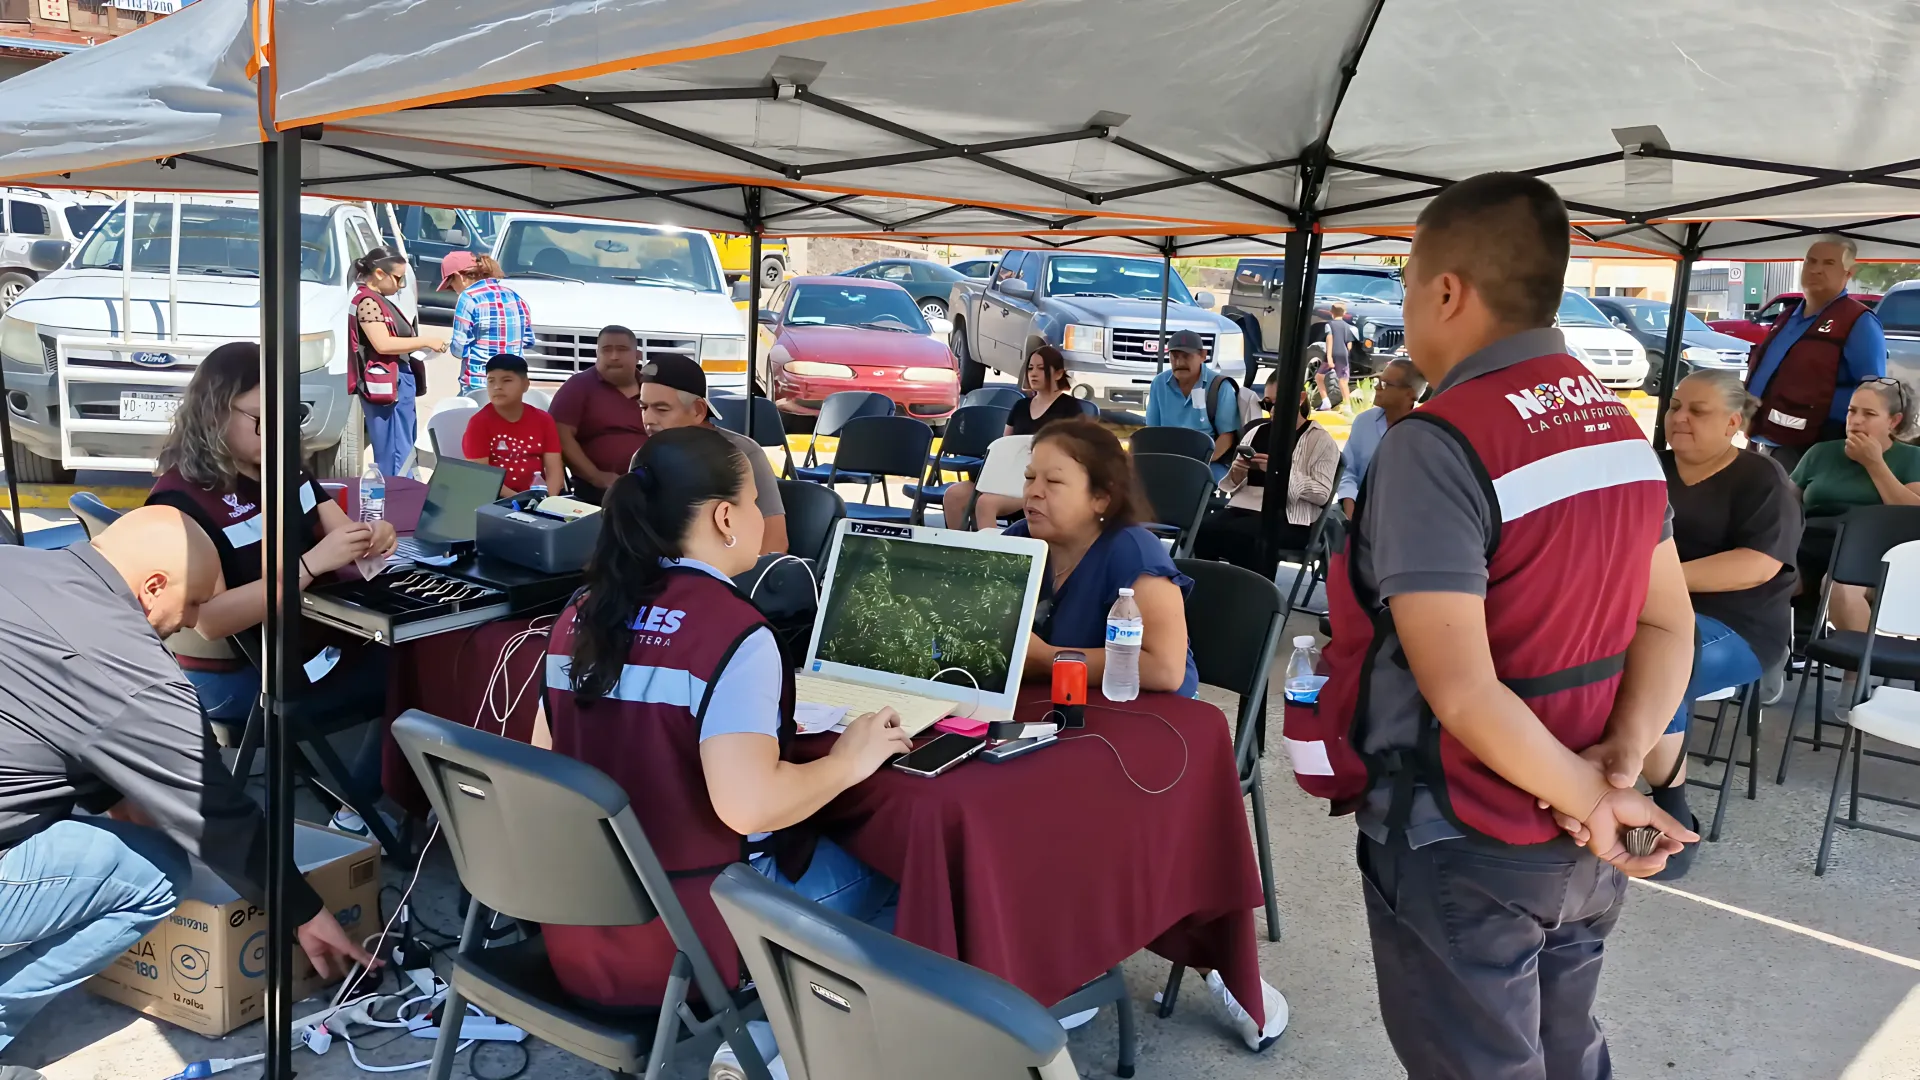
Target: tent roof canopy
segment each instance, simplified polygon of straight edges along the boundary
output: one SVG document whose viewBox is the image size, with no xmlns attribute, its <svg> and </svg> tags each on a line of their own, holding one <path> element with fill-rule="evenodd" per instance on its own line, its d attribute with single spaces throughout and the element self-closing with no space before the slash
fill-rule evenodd
<svg viewBox="0 0 1920 1080">
<path fill-rule="evenodd" d="M 165 189 L 250 189 L 261 110 L 248 65 L 269 59 L 274 126 L 320 128 L 302 163 L 310 194 L 634 218 L 739 232 L 758 220 L 768 233 L 979 236 L 1185 233 L 1181 253 L 1208 254 L 1305 225 L 1341 232 L 1403 233 L 1445 182 L 1497 167 L 1533 172 L 1557 186 L 1594 250 L 1674 256 L 1696 238 L 1703 258 L 1794 258 L 1816 231 L 1858 232 L 1865 257 L 1901 258 L 1920 250 L 1920 133 L 1880 119 L 1916 85 L 1920 29 L 1904 0 L 1841 0 L 1845 16 L 1809 21 L 1791 0 L 1756 0 L 1731 24 L 1716 4 L 1639 1 L 1547 17 L 1525 0 L 1276 0 L 1255 12 L 1230 0 L 804 0 L 721 5 L 699 0 L 605 0 L 592 4 L 481 0 L 454 6 L 349 0 L 279 0 L 257 31 L 248 0 L 201 0 L 151 27 L 0 85 L 0 176 L 31 182 Z M 1769 223 L 1693 230 L 1690 221 L 1726 217 Z"/>
</svg>

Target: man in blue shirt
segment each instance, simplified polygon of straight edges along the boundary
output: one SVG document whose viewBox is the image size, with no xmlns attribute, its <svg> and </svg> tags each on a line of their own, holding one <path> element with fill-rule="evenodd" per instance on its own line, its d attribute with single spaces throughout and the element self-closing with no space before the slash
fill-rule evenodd
<svg viewBox="0 0 1920 1080">
<path fill-rule="evenodd" d="M 1148 389 L 1147 425 L 1181 427 L 1201 431 L 1214 439 L 1212 458 L 1216 480 L 1225 472 L 1224 459 L 1230 455 L 1240 430 L 1240 415 L 1237 394 L 1223 387 L 1209 414 L 1209 392 L 1216 379 L 1224 378 L 1206 365 L 1204 346 L 1198 334 L 1190 330 L 1181 330 L 1172 335 L 1168 345 L 1169 367 L 1155 378 Z"/>
<path fill-rule="evenodd" d="M 1426 380 L 1408 358 L 1400 357 L 1388 362 L 1376 382 L 1374 398 L 1376 405 L 1355 417 L 1342 455 L 1343 469 L 1335 493 L 1347 518 L 1351 520 L 1359 489 L 1376 450 L 1390 425 L 1410 414 L 1427 386 Z"/>
<path fill-rule="evenodd" d="M 1801 271 L 1803 298 L 1797 307 L 1783 316 L 1761 347 L 1759 361 L 1748 380 L 1750 393 L 1766 402 L 1768 390 L 1788 356 L 1814 326 L 1828 316 L 1833 305 L 1847 296 L 1846 287 L 1854 266 L 1857 248 L 1853 241 L 1841 238 L 1818 240 L 1809 247 Z M 1886 375 L 1886 346 L 1882 326 L 1876 315 L 1866 311 L 1858 316 L 1845 340 L 1825 421 L 1818 441 L 1841 438 L 1850 396 L 1862 381 Z M 1791 431 L 1773 438 L 1763 422 L 1752 432 L 1754 444 L 1790 471 L 1814 439 L 1792 446 Z M 1772 413 L 1764 408 L 1758 420 L 1765 421 Z M 1789 416 L 1788 424 L 1800 423 Z"/>
</svg>

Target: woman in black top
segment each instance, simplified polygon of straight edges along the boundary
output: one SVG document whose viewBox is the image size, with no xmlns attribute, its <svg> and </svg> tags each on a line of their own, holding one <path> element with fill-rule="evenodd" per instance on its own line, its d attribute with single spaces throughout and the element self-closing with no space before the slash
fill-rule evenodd
<svg viewBox="0 0 1920 1080">
<path fill-rule="evenodd" d="M 1798 495 L 1777 461 L 1732 444 L 1756 405 L 1735 372 L 1700 371 L 1679 382 L 1663 422 L 1670 449 L 1662 454 L 1673 514 L 1673 535 L 1696 614 L 1696 650 L 1692 677 L 1681 708 L 1644 765 L 1657 803 L 1684 822 L 1689 820 L 1684 797 L 1685 727 L 1697 696 L 1759 680 L 1764 670 L 1783 664 L 1790 645 L 1790 604 L 1797 578 L 1794 559 L 1803 525 Z M 1690 849 L 1672 860 L 1660 877 L 1678 877 L 1692 856 Z"/>
<path fill-rule="evenodd" d="M 1063 353 L 1053 345 L 1041 345 L 1029 355 L 1023 383 L 1029 394 L 1010 410 L 1005 434 L 1009 436 L 1036 435 L 1041 428 L 1057 420 L 1075 418 L 1084 415 L 1080 402 L 1072 396 Z M 982 493 L 975 508 L 977 528 L 995 527 L 999 518 L 1018 515 L 1022 505 L 1021 498 Z M 958 527 L 976 490 L 972 482 L 962 481 L 952 485 L 943 498 L 943 509 L 948 527 Z"/>
</svg>

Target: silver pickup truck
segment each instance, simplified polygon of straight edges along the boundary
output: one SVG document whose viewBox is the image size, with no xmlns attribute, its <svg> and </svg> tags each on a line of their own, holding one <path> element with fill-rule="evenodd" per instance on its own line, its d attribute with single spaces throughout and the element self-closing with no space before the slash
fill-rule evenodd
<svg viewBox="0 0 1920 1080">
<path fill-rule="evenodd" d="M 988 368 L 1019 379 L 1028 354 L 1041 343 L 1050 343 L 1063 349 L 1075 395 L 1104 407 L 1139 409 L 1145 406 L 1148 387 L 1160 368 L 1160 331 L 1163 263 L 1159 259 L 1013 249 L 1005 253 L 990 279 L 955 282 L 948 302 L 953 321 L 952 348 L 960 367 L 962 392 L 979 387 Z M 1241 326 L 1209 310 L 1215 301 L 1207 292 L 1192 295 L 1176 273 L 1169 282 L 1166 321 L 1167 333 L 1190 329 L 1199 334 L 1217 371 L 1244 381 L 1245 359 Z"/>
</svg>

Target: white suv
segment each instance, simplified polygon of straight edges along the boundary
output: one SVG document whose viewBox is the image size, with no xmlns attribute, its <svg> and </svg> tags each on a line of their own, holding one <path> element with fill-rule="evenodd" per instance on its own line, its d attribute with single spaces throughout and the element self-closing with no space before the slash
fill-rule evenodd
<svg viewBox="0 0 1920 1080">
<path fill-rule="evenodd" d="M 86 235 L 114 204 L 111 198 L 91 193 L 53 193 L 34 188 L 8 187 L 0 191 L 0 311 L 4 311 L 42 275 L 32 267 L 29 257 L 32 244 L 42 240 L 61 240 L 73 244 Z"/>
</svg>

